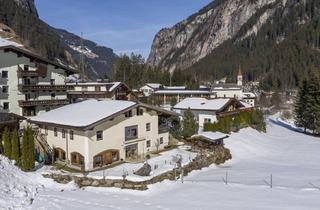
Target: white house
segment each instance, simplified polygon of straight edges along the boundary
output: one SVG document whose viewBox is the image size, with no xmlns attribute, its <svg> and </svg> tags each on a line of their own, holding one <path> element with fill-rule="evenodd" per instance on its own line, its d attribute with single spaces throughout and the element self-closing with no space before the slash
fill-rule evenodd
<svg viewBox="0 0 320 210">
<path fill-rule="evenodd" d="M 190 109 L 194 115 L 197 121 L 199 126 L 199 130 L 203 130 L 202 129 L 205 123 L 212 123 L 217 121 L 220 116 L 236 115 L 240 111 L 254 108 L 249 105 L 239 101 L 239 100 L 232 98 L 225 98 L 211 99 L 209 100 L 205 98 L 187 98 L 182 101 L 173 107 L 174 111 L 179 114 L 183 115 L 186 110 Z"/>
<path fill-rule="evenodd" d="M 174 113 L 154 107 L 130 101 L 108 100 L 87 100 L 85 101 L 68 105 L 42 114 L 32 118 L 30 122 L 39 126 L 38 142 L 47 142 L 48 146 L 47 151 L 53 151 L 55 160 L 59 160 L 64 162 L 71 166 L 80 168 L 87 171 L 102 167 L 120 160 L 135 159 L 139 157 L 143 157 L 150 152 L 164 149 L 168 145 L 169 139 L 169 134 L 165 118 L 170 116 Z"/>
<path fill-rule="evenodd" d="M 75 70 L 62 65 L 48 60 L 37 55 L 17 45 L 0 45 L 0 100 L 1 110 L 4 112 L 9 112 L 23 116 L 33 116 L 57 107 L 68 104 L 67 95 L 67 87 L 65 84 L 65 79 L 67 75 L 73 73 Z"/>
<path fill-rule="evenodd" d="M 139 90 L 142 92 L 143 92 L 144 96 L 147 97 L 148 97 L 157 90 L 161 88 L 162 87 L 164 87 L 161 84 L 157 83 L 147 83 L 147 84 L 140 88 Z"/>
<path fill-rule="evenodd" d="M 246 103 L 251 105 L 251 106 L 255 107 L 255 102 L 257 97 L 254 93 L 250 92 L 243 92 L 242 95 L 242 100 L 240 101 L 244 101 Z"/>
<path fill-rule="evenodd" d="M 135 95 L 128 86 L 121 82 L 104 83 L 102 82 L 79 82 L 75 83 L 67 83 L 68 89 L 68 99 L 69 97 L 71 103 L 87 99 L 103 99 L 124 100 L 132 100 L 136 99 Z"/>
</svg>

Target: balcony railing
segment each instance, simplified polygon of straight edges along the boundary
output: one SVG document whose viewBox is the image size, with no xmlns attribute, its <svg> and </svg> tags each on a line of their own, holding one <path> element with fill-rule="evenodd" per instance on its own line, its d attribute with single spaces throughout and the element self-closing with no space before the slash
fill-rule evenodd
<svg viewBox="0 0 320 210">
<path fill-rule="evenodd" d="M 20 100 L 19 102 L 19 106 L 24 107 L 38 106 L 43 105 L 53 106 L 62 105 L 66 105 L 70 102 L 66 99 L 54 99 L 50 100 L 38 100 L 26 101 Z"/>
<path fill-rule="evenodd" d="M 35 85 L 20 85 L 18 86 L 18 90 L 23 92 L 28 91 L 46 91 L 44 90 L 51 91 L 58 91 L 56 90 L 62 91 L 66 91 L 68 89 L 67 85 L 39 85 L 33 84 Z"/>
<path fill-rule="evenodd" d="M 37 71 L 29 71 L 19 70 L 18 73 L 18 77 L 21 77 L 19 78 L 24 77 L 38 77 L 39 75 Z"/>
</svg>

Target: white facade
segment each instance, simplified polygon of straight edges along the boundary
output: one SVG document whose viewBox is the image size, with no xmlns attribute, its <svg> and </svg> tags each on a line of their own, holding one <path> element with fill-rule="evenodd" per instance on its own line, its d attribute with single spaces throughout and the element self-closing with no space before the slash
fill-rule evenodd
<svg viewBox="0 0 320 210">
<path fill-rule="evenodd" d="M 51 109 L 57 107 L 66 103 L 67 97 L 66 88 L 60 87 L 56 90 L 53 85 L 57 86 L 65 84 L 66 71 L 58 66 L 47 63 L 41 60 L 36 61 L 30 56 L 26 56 L 22 53 L 5 49 L 0 49 L 0 86 L 1 90 L 0 95 L 0 103 L 2 111 L 9 112 L 20 115 L 28 116 L 37 114 Z M 46 74 L 42 76 L 37 75 L 37 70 L 40 64 L 41 66 L 46 69 Z"/>
<path fill-rule="evenodd" d="M 84 160 L 84 169 L 88 171 L 107 164 L 98 165 L 100 154 L 105 163 L 109 163 L 132 158 L 133 156 L 143 158 L 150 152 L 155 151 L 162 150 L 169 144 L 169 134 L 167 130 L 161 130 L 161 125 L 159 125 L 159 117 L 157 112 L 137 104 L 117 113 L 110 118 L 106 118 L 87 128 L 80 128 L 63 125 L 53 125 L 42 122 L 33 122 L 41 126 L 41 131 L 51 148 L 56 148 L 65 153 L 65 161 L 70 165 L 74 165 L 72 162 L 72 154 L 76 153 L 81 154 Z M 135 130 L 133 136 L 129 129 Z M 102 138 L 98 140 L 98 134 L 101 134 Z M 113 158 L 109 162 L 108 155 Z M 34 120 L 41 119 L 41 115 L 39 117 Z M 73 138 L 69 135 L 73 132 Z M 95 107 L 90 107 L 90 109 L 95 109 Z M 132 114 L 128 115 L 129 111 Z M 62 133 L 65 133 L 64 138 Z M 102 103 L 107 103 L 107 101 Z"/>
</svg>

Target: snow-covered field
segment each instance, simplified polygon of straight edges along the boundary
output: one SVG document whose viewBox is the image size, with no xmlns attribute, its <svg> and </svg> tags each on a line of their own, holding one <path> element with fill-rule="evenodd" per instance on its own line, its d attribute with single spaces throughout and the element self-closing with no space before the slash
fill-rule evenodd
<svg viewBox="0 0 320 210">
<path fill-rule="evenodd" d="M 38 173 L 25 174 L 14 168 L 1 157 L 0 168 L 0 209 L 17 206 L 21 209 L 126 209 L 134 210 L 149 209 L 242 209 L 250 210 L 273 209 L 320 210 L 320 190 L 315 188 L 320 185 L 320 139 L 299 133 L 282 122 L 269 121 L 266 135 L 251 129 L 245 129 L 232 135 L 225 142 L 227 147 L 231 149 L 233 159 L 222 166 L 212 166 L 201 171 L 194 172 L 184 179 L 184 183 L 168 181 L 150 186 L 149 190 L 143 192 L 108 188 L 93 188 L 77 189 L 73 184 L 65 185 L 56 184 L 50 180 L 42 178 Z M 268 186 L 271 173 L 273 177 L 273 189 Z M 228 186 L 222 180 L 226 175 L 228 171 Z M 18 192 L 27 188 L 28 194 Z M 32 206 L 28 203 L 33 198 Z"/>
</svg>

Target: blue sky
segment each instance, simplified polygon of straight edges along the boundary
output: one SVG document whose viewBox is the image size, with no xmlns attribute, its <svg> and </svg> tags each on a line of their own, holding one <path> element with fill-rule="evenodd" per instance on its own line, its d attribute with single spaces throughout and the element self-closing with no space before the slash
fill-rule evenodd
<svg viewBox="0 0 320 210">
<path fill-rule="evenodd" d="M 117 54 L 134 52 L 139 53 L 146 57 L 148 56 L 153 39 L 156 33 L 163 27 L 169 27 L 184 19 L 197 11 L 213 0 L 36 0 L 36 5 L 41 19 L 54 27 L 62 28 L 79 35 L 82 31 L 84 34 L 84 38 L 97 42 L 98 44 L 113 48 Z"/>
</svg>

